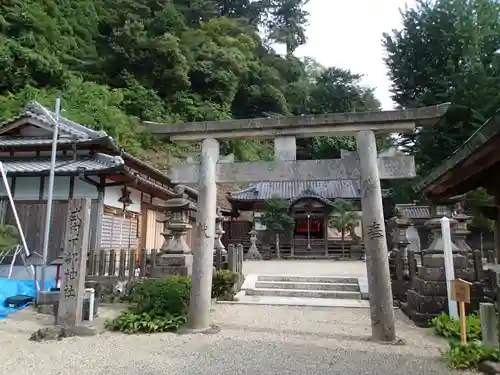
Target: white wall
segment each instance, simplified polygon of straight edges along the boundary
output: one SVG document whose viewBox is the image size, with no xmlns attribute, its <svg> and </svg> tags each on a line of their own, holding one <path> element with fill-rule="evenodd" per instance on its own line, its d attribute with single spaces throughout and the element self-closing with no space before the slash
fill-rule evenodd
<svg viewBox="0 0 500 375">
<path fill-rule="evenodd" d="M 122 190 L 123 186 L 109 186 L 105 188 L 104 197 L 104 204 L 111 207 L 122 209 L 123 205 L 119 200 L 122 194 Z M 126 209 L 129 211 L 140 213 L 141 211 L 141 193 L 137 190 L 129 188 L 127 189 L 131 192 L 130 197 L 133 203 Z M 108 180 L 106 182 L 108 183 L 113 182 Z"/>
<path fill-rule="evenodd" d="M 75 180 L 73 194 L 73 198 L 85 198 L 87 197 L 91 199 L 97 199 L 98 197 L 98 192 L 97 187 L 91 184 L 81 180 L 75 176 Z M 93 179 L 97 181 L 98 179 L 99 178 L 93 177 Z"/>
<path fill-rule="evenodd" d="M 40 182 L 40 177 L 17 177 L 16 180 L 14 192 L 14 200 L 39 200 Z"/>
<path fill-rule="evenodd" d="M 14 199 L 19 200 L 38 200 L 39 196 L 41 177 L 16 177 L 16 180 L 14 194 Z M 75 178 L 73 197 L 76 198 L 82 198 L 87 197 L 91 199 L 97 199 L 98 192 L 96 187 L 76 177 Z M 66 176 L 56 176 L 54 180 L 54 184 L 53 199 L 58 200 L 65 200 L 69 198 L 70 181 L 70 177 Z M 48 177 L 45 177 L 43 200 L 48 198 Z M 7 195 L 3 184 L 0 184 L 0 197 L 4 197 Z M 8 179 L 12 187 L 11 178 Z"/>
</svg>

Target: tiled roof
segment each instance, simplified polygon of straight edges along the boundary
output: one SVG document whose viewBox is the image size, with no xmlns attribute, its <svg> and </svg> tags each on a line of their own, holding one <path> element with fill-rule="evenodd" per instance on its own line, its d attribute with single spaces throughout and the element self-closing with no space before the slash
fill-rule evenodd
<svg viewBox="0 0 500 375">
<path fill-rule="evenodd" d="M 64 117 L 59 117 L 59 130 L 62 136 L 63 134 L 79 139 L 89 139 L 100 138 L 107 135 L 104 131 L 95 131 L 84 126 L 76 123 Z M 19 114 L 19 115 L 4 122 L 0 123 L 0 129 L 3 127 L 25 118 L 29 118 L 35 120 L 48 127 L 53 127 L 53 124 L 48 117 L 45 116 L 44 110 L 48 112 L 55 119 L 55 114 L 51 111 L 46 109 L 36 102 L 29 102 L 24 111 Z"/>
<path fill-rule="evenodd" d="M 320 197 L 331 199 L 337 198 L 352 199 L 360 199 L 360 181 L 356 180 L 317 180 L 315 181 L 286 181 L 260 182 L 243 190 L 235 192 L 231 192 L 231 200 L 243 200 L 247 201 L 260 200 L 266 200 L 275 197 L 286 199 L 291 199 L 298 196 L 307 190 L 315 192 Z M 384 195 L 388 195 L 388 191 L 383 191 Z"/>
<path fill-rule="evenodd" d="M 56 164 L 55 174 L 107 171 L 111 169 L 116 169 L 124 167 L 124 160 L 120 157 L 103 154 L 95 154 L 94 156 L 81 158 L 74 160 L 70 157 L 59 157 Z M 50 168 L 50 158 L 33 158 L 4 158 L 2 161 L 3 166 L 8 175 L 19 175 L 31 173 L 38 173 L 49 172 Z"/>
<path fill-rule="evenodd" d="M 52 137 L 42 137 L 40 136 L 36 137 L 16 136 L 0 136 L 0 147 L 33 146 L 37 146 L 52 145 Z M 58 138 L 58 145 L 68 144 L 75 143 L 73 142 L 79 143 L 88 142 L 90 139 L 80 139 L 62 138 Z"/>
<path fill-rule="evenodd" d="M 429 206 L 420 206 L 401 204 L 397 204 L 396 209 L 400 210 L 402 214 L 408 218 L 409 219 L 427 219 L 431 217 L 430 208 Z"/>
</svg>

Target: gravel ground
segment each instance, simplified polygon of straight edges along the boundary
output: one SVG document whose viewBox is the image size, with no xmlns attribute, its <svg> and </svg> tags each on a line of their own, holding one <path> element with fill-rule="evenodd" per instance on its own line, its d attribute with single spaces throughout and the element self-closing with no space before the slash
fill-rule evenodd
<svg viewBox="0 0 500 375">
<path fill-rule="evenodd" d="M 369 311 L 364 309 L 332 309 L 303 307 L 231 305 L 215 305 L 212 320 L 223 329 L 220 333 L 210 335 L 206 334 L 178 335 L 174 334 L 128 335 L 113 333 L 104 333 L 93 337 L 71 338 L 58 342 L 35 343 L 28 341 L 29 336 L 47 320 L 29 311 L 19 312 L 11 318 L 0 321 L 0 359 L 2 374 L 31 375 L 174 375 L 178 374 L 201 375 L 274 375 L 290 374 L 295 375 L 388 375 L 467 374 L 448 370 L 439 359 L 439 348 L 444 346 L 444 342 L 431 335 L 429 331 L 415 328 L 398 312 L 398 335 L 406 341 L 406 345 L 394 346 L 376 344 L 366 341 L 370 334 Z M 103 315 L 109 316 L 117 312 L 103 308 Z"/>
<path fill-rule="evenodd" d="M 252 274 L 265 275 L 304 275 L 327 276 L 338 276 L 361 277 L 366 277 L 366 263 L 362 261 L 345 261 L 323 260 L 272 260 L 268 261 L 245 261 L 243 265 L 243 273 L 246 275 Z"/>
</svg>

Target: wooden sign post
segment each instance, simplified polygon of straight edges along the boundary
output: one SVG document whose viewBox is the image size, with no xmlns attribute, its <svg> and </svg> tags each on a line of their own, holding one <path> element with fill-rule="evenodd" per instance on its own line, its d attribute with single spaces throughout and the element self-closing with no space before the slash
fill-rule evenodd
<svg viewBox="0 0 500 375">
<path fill-rule="evenodd" d="M 451 299 L 459 303 L 459 314 L 460 328 L 461 344 L 466 346 L 467 342 L 467 331 L 466 322 L 465 303 L 470 304 L 470 286 L 473 284 L 461 279 L 456 279 L 451 281 Z"/>
</svg>

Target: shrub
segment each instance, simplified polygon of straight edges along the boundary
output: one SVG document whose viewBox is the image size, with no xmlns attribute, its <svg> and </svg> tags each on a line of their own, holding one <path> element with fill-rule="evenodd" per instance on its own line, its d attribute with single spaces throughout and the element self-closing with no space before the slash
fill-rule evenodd
<svg viewBox="0 0 500 375">
<path fill-rule="evenodd" d="M 191 277 L 172 276 L 162 279 L 152 279 L 144 280 L 137 284 L 131 292 L 130 301 L 136 305 L 135 311 L 139 313 L 147 313 L 155 316 L 168 314 L 176 316 L 185 315 L 187 311 L 191 289 Z"/>
<path fill-rule="evenodd" d="M 470 341 L 467 345 L 461 345 L 460 341 L 453 340 L 450 341 L 448 350 L 443 353 L 444 359 L 446 360 L 450 367 L 460 369 L 476 369 L 481 362 L 488 360 L 498 362 L 500 359 L 500 349 L 489 349 L 482 346 L 479 340 Z"/>
<path fill-rule="evenodd" d="M 461 369 L 476 369 L 481 362 L 488 360 L 496 362 L 500 360 L 500 349 L 490 349 L 483 347 L 480 340 L 481 334 L 480 317 L 476 314 L 472 314 L 468 316 L 466 321 L 467 325 L 467 339 L 468 343 L 465 345 L 461 345 L 460 341 L 460 324 L 458 320 L 451 319 L 448 315 L 443 314 L 431 320 L 431 325 L 437 335 L 444 337 L 450 340 L 448 349 L 442 353 L 444 358 L 450 367 Z"/>
<path fill-rule="evenodd" d="M 156 317 L 146 313 L 138 313 L 130 311 L 125 311 L 116 318 L 106 322 L 106 328 L 113 331 L 121 331 L 128 334 L 141 333 L 170 332 L 177 331 L 182 324 L 186 323 L 187 319 L 185 316 L 173 316 L 165 315 Z"/>
<path fill-rule="evenodd" d="M 447 315 L 443 313 L 441 316 L 436 317 L 431 320 L 431 325 L 437 335 L 450 339 L 460 340 L 460 325 L 459 321 L 451 318 Z M 476 314 L 472 314 L 467 317 L 467 337 L 468 341 L 477 340 L 481 340 L 481 332 L 480 317 Z"/>
<path fill-rule="evenodd" d="M 186 322 L 186 318 L 191 288 L 191 278 L 174 276 L 161 279 L 155 279 L 140 281 L 130 292 L 130 301 L 134 304 L 129 310 L 122 313 L 116 318 L 110 321 L 107 321 L 105 325 L 107 329 L 129 333 L 145 332 L 146 333 L 172 331 L 177 330 L 180 326 Z"/>
<path fill-rule="evenodd" d="M 214 273 L 212 285 L 212 298 L 216 298 L 220 300 L 233 300 L 234 294 L 234 286 L 238 279 L 238 274 L 233 272 L 229 270 L 219 270 Z"/>
</svg>

